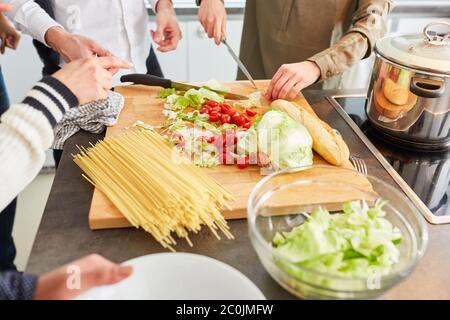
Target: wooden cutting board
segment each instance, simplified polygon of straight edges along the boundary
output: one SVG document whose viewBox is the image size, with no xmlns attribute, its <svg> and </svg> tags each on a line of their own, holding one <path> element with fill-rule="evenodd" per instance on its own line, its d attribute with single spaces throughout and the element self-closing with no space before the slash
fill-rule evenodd
<svg viewBox="0 0 450 320">
<path fill-rule="evenodd" d="M 125 128 L 130 126 L 138 120 L 154 125 L 161 124 L 165 119 L 161 114 L 164 101 L 156 98 L 157 94 L 161 89 L 157 87 L 139 86 L 116 87 L 116 92 L 121 93 L 125 98 L 125 105 L 120 115 L 118 123 L 114 126 L 107 129 L 106 136 L 110 136 L 122 132 Z M 223 212 L 226 219 L 240 219 L 246 217 L 246 210 L 248 197 L 252 189 L 262 178 L 259 167 L 255 166 L 240 170 L 234 165 L 226 166 L 222 165 L 217 167 L 209 169 L 204 169 L 214 178 L 234 195 L 235 201 L 231 204 L 232 210 Z M 104 229 L 130 227 L 130 224 L 102 192 L 95 189 L 92 200 L 91 207 L 89 214 L 89 224 L 91 229 Z M 255 91 L 247 82 L 234 82 L 225 84 L 233 92 L 246 95 Z M 312 109 L 304 97 L 300 96 L 295 102 L 307 108 Z M 326 164 L 326 161 L 315 154 L 314 164 Z M 268 81 L 258 81 L 258 87 L 262 90 L 268 85 Z M 348 163 L 347 167 L 352 166 Z"/>
</svg>

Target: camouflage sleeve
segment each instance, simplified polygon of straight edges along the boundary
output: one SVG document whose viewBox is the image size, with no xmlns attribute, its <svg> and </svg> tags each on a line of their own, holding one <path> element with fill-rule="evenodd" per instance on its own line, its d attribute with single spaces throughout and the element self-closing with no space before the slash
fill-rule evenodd
<svg viewBox="0 0 450 320">
<path fill-rule="evenodd" d="M 352 26 L 342 38 L 329 48 L 307 59 L 316 63 L 319 67 L 321 71 L 321 75 L 320 80 L 325 80 L 333 76 L 343 72 L 359 61 L 370 56 L 377 40 L 383 36 L 386 31 L 388 15 L 392 8 L 392 0 L 359 0 L 357 9 L 352 18 Z"/>
</svg>

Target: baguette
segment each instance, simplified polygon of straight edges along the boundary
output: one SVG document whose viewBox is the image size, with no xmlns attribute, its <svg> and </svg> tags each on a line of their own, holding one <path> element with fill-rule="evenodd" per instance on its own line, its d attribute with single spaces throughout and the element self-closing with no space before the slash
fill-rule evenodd
<svg viewBox="0 0 450 320">
<path fill-rule="evenodd" d="M 307 129 L 311 136 L 313 141 L 313 149 L 328 162 L 333 165 L 338 166 L 345 165 L 348 161 L 350 153 L 348 147 L 342 137 L 337 133 L 327 124 L 319 118 L 316 114 L 293 102 L 289 102 L 284 100 L 274 100 L 271 105 L 273 109 L 287 113 L 292 118 L 300 123 Z"/>
</svg>

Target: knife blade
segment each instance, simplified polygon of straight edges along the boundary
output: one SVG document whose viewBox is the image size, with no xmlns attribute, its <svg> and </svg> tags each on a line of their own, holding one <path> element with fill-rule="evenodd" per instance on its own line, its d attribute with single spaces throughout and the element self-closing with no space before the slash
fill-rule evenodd
<svg viewBox="0 0 450 320">
<path fill-rule="evenodd" d="M 222 38 L 221 42 L 227 47 L 228 51 L 237 64 L 240 69 L 251 83 L 254 88 L 257 89 L 258 89 L 255 82 L 250 73 L 243 63 L 236 54 L 232 48 L 228 43 L 225 37 L 223 38 Z"/>
<path fill-rule="evenodd" d="M 138 84 L 150 86 L 159 86 L 165 88 L 173 88 L 177 90 L 184 91 L 191 89 L 195 89 L 197 90 L 201 88 L 200 86 L 193 85 L 186 83 L 182 83 L 159 77 L 153 75 L 145 74 L 128 74 L 124 75 L 120 78 L 121 82 L 131 82 L 135 84 Z M 246 96 L 233 93 L 225 91 L 213 89 L 206 86 L 203 87 L 207 89 L 217 93 L 224 96 L 225 99 L 234 100 L 247 100 L 250 99 Z"/>
</svg>

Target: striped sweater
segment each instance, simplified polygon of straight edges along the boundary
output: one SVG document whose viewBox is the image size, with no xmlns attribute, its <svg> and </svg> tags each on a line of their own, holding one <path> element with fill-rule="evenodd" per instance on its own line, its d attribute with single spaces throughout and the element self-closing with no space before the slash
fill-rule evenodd
<svg viewBox="0 0 450 320">
<path fill-rule="evenodd" d="M 77 105 L 78 101 L 76 97 L 63 83 L 52 77 L 45 77 L 31 90 L 22 103 L 13 105 L 1 116 L 0 131 L 0 212 L 34 179 L 40 170 L 45 160 L 45 150 L 51 146 L 54 137 L 53 129 L 68 109 Z"/>
<path fill-rule="evenodd" d="M 45 150 L 49 148 L 53 141 L 53 129 L 57 123 L 68 109 L 79 104 L 76 97 L 64 84 L 52 77 L 46 77 L 36 84 L 21 104 L 14 105 L 1 117 L 0 130 L 0 212 L 37 176 L 45 160 Z M 37 280 L 37 276 L 13 272 L 0 272 L 0 300 L 12 300 L 33 299 Z"/>
</svg>

